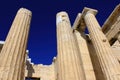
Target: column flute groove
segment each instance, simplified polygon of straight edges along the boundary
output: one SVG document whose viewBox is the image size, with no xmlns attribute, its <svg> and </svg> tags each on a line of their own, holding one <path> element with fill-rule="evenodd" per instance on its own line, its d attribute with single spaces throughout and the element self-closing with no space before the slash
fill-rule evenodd
<svg viewBox="0 0 120 80">
<path fill-rule="evenodd" d="M 26 37 L 25 36 L 27 35 L 29 34 L 27 34 L 27 29 L 24 29 L 24 27 L 22 28 L 24 33 L 25 31 L 26 33 L 25 33 L 20 36 L 19 34 L 19 38 L 21 38 L 17 40 L 21 42 L 18 43 L 20 43 L 19 50 L 21 51 L 23 52 L 22 53 L 23 54 L 18 54 L 16 58 L 17 59 L 19 60 L 16 60 L 15 64 L 16 63 L 15 65 L 19 65 L 18 64 L 22 62 L 21 60 L 23 60 L 20 58 L 24 58 L 23 55 L 24 57 L 23 53 L 26 51 L 24 50 L 22 51 L 22 50 L 22 48 L 27 49 L 25 47 Z M 28 17 L 24 15 L 24 18 L 26 19 L 23 19 L 24 21 L 23 20 L 24 24 L 21 24 L 27 26 L 25 22 L 26 20 L 26 22 L 30 20 L 29 19 Z M 18 74 L 22 72 L 20 71 L 22 70 L 18 70 L 21 72 L 17 73 L 18 72 L 14 72 L 14 75 L 12 79 L 14 79 L 15 77 L 19 77 L 17 75 L 20 75 Z M 19 68 L 21 67 L 17 66 L 16 67 L 14 70 L 21 69 Z M 25 40 L 23 44 L 22 41 L 24 40 L 24 36 L 25 37 Z M 17 78 L 19 79 L 21 78 Z M 16 76 L 15 76 L 15 75 L 16 75 Z"/>
<path fill-rule="evenodd" d="M 24 63 L 24 61 L 23 61 L 25 57 L 26 56 L 24 56 L 26 52 L 27 42 L 29 30 L 30 25 L 27 24 L 30 23 L 31 19 L 31 15 L 32 15 L 30 11 L 26 9 L 22 8 L 17 12 L 17 14 L 14 20 L 10 30 L 7 37 L 4 45 L 1 52 L 0 60 L 4 59 L 4 60 L 1 64 L 2 67 L 0 67 L 0 70 L 2 70 L 0 73 L 0 80 L 24 80 L 24 77 L 20 77 L 23 75 L 25 75 L 20 73 L 23 71 L 21 68 Z"/>
<path fill-rule="evenodd" d="M 59 79 L 60 78 L 63 80 L 85 80 L 84 73 L 81 63 L 81 62 L 78 58 L 79 51 L 78 53 L 77 46 L 76 47 L 74 37 L 72 31 L 72 30 L 69 19 L 67 13 L 63 12 L 61 12 L 57 14 L 57 35 L 58 33 L 60 34 L 56 36 L 58 37 L 57 39 L 57 43 L 59 43 L 58 46 L 58 56 L 57 54 L 59 65 L 58 71 L 59 75 Z M 62 66 L 62 70 L 61 68 L 60 66 Z M 61 69 L 61 73 L 60 71 Z M 62 49 L 59 49 L 60 48 Z"/>
<path fill-rule="evenodd" d="M 16 62 L 15 64 L 16 61 L 15 61 L 18 57 L 17 55 L 20 55 L 18 54 L 13 54 L 13 59 L 11 56 L 11 64 L 10 62 L 11 66 L 10 65 L 11 68 L 15 66 Z M 13 44 L 15 44 L 19 43 L 20 39 L 18 38 L 22 37 L 20 36 L 24 34 L 21 34 L 20 35 L 20 31 L 18 31 L 19 33 L 17 35 L 16 33 L 17 38 L 15 38 L 19 40 L 14 41 L 15 43 Z M 8 79 L 10 79 L 11 78 L 12 80 L 12 77 L 9 76 L 12 76 L 17 77 L 15 76 L 16 74 L 15 75 L 11 75 L 12 72 L 14 74 L 14 72 L 16 68 L 13 69 L 13 70 L 9 72 Z M 19 48 L 21 45 L 22 44 L 17 45 L 19 46 L 15 45 L 15 46 L 13 49 L 12 47 L 13 51 L 12 49 L 13 53 L 20 53 L 15 51 L 17 50 L 14 48 Z M 24 28 L 23 27 L 19 28 L 22 30 L 22 33 L 24 32 Z M 21 24 L 24 25 L 25 22 L 21 20 Z M 25 17 L 25 15 L 23 19 L 24 21 Z M 16 67 L 18 66 L 17 64 Z M 20 26 L 20 23 L 19 24 Z M 14 59 L 15 59 L 15 60 L 14 60 Z M 9 77 L 10 77 L 10 78 L 9 78 Z"/>
<path fill-rule="evenodd" d="M 6 78 L 3 78 L 7 80 L 7 77 L 4 76 L 10 75 L 8 73 L 10 72 L 7 72 L 7 74 L 5 69 L 8 69 L 6 70 L 10 69 L 10 64 L 11 66 L 10 61 L 13 59 L 8 59 L 11 58 L 12 54 L 14 56 L 12 52 L 11 54 L 11 52 L 13 48 L 12 47 L 12 43 L 14 47 L 13 41 L 14 43 L 14 39 L 12 42 L 11 40 L 11 46 L 10 44 L 8 48 L 10 49 L 6 49 L 8 50 L 6 52 L 8 56 L 6 56 L 7 58 L 5 58 L 5 62 L 3 64 L 4 67 L 5 65 L 4 69 L 5 71 L 0 75 Z M 15 33 L 12 34 L 14 35 L 11 34 L 12 37 L 10 38 L 9 37 L 9 41 L 13 36 L 14 37 L 18 30 L 16 26 L 15 29 Z M 11 31 L 14 32 L 12 30 L 14 30 L 14 27 Z M 20 23 L 22 21 L 21 19 Z M 10 51 L 10 55 L 9 53 Z M 8 44 L 9 44 L 9 43 L 8 42 Z M 7 60 L 8 60 L 8 61 L 7 62 Z M 8 64 L 7 65 L 7 63 L 8 63 Z"/>
<path fill-rule="evenodd" d="M 26 29 L 26 33 L 25 38 L 26 38 L 23 45 L 21 46 L 22 49 L 22 46 L 23 46 L 24 50 L 22 52 L 23 54 L 20 55 L 25 57 L 19 57 L 19 61 L 18 59 L 17 63 L 21 63 L 21 64 L 25 62 L 26 50 L 26 48 L 25 44 L 26 46 L 25 42 L 29 41 L 27 40 L 28 38 L 28 36 L 27 36 L 29 32 L 30 31 Z M 24 67 L 25 69 L 24 65 L 25 64 L 21 65 L 21 67 L 17 66 L 19 67 L 19 71 L 20 71 L 18 75 L 22 74 L 22 71 L 25 72 L 25 70 L 23 70 Z M 26 19 L 29 21 L 30 18 Z M 26 26 L 30 26 L 28 25 L 26 24 Z M 21 76 L 18 77 L 21 78 Z M 14 74 L 16 74 L 15 72 Z M 21 58 L 22 58 L 22 59 L 21 60 Z M 24 53 L 24 52 L 25 52 L 25 53 Z M 22 68 L 22 67 L 23 67 L 23 68 Z"/>
<path fill-rule="evenodd" d="M 104 75 L 105 79 L 108 80 L 120 80 L 120 71 L 119 62 L 115 58 L 113 54 L 109 43 L 107 39 L 103 33 L 100 26 L 97 21 L 94 15 L 94 13 L 95 15 L 97 11 L 92 9 L 85 8 L 83 12 L 84 14 L 85 12 L 84 17 L 84 19 L 86 24 L 88 28 L 91 39 L 92 42 L 95 48 L 96 54 L 101 65 L 100 66 Z"/>
</svg>

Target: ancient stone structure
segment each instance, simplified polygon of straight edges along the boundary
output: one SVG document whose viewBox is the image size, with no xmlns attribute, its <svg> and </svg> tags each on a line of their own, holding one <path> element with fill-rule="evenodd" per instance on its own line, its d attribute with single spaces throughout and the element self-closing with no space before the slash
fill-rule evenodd
<svg viewBox="0 0 120 80">
<path fill-rule="evenodd" d="M 27 42 L 29 30 L 31 18 L 31 12 L 29 10 L 22 8 L 18 11 L 18 12 L 14 20 L 10 30 L 4 44 L 0 54 L 0 80 L 23 80 L 24 78 L 24 73 L 25 71 L 24 72 L 25 62 L 26 54 L 25 54 L 26 52 Z"/>
<path fill-rule="evenodd" d="M 75 41 L 75 39 L 73 35 L 71 26 L 68 16 L 66 12 L 61 12 L 57 14 L 57 39 L 58 54 L 57 58 L 58 62 L 58 72 L 60 72 L 56 74 L 58 74 L 58 79 L 61 80 L 74 80 L 72 79 L 79 80 L 85 80 L 85 76 L 84 78 L 85 75 L 82 73 L 84 73 L 83 71 L 81 57 L 79 56 L 79 52 L 76 45 L 78 44 Z M 80 75 L 82 76 L 79 76 Z"/>
<path fill-rule="evenodd" d="M 28 56 L 29 51 L 26 48 L 29 31 L 30 23 L 32 14 L 29 10 L 22 8 L 19 10 L 15 18 L 11 28 L 5 41 L 0 41 L 0 80 L 120 80 L 120 3 L 114 10 L 105 22 L 101 28 L 95 16 L 97 14 L 97 10 L 85 7 L 82 12 L 83 13 L 78 13 L 78 14 L 72 27 L 67 13 L 63 11 L 64 12 L 59 12 L 56 17 L 57 42 L 57 56 L 53 58 L 53 61 L 51 65 L 46 65 L 40 64 L 36 65 L 32 63 L 30 58 Z M 85 32 L 86 27 L 88 29 L 89 33 L 89 34 L 85 33 Z"/>
</svg>

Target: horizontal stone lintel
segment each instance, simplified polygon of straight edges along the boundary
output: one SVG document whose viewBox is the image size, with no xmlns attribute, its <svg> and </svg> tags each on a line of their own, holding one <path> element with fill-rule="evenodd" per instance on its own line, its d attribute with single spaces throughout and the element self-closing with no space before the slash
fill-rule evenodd
<svg viewBox="0 0 120 80">
<path fill-rule="evenodd" d="M 103 25 L 102 28 L 103 33 L 105 34 L 109 41 L 111 45 L 117 40 L 118 33 L 120 32 L 120 25 L 119 27 L 120 23 L 120 4 L 116 6 L 116 7 L 110 15 Z"/>
</svg>

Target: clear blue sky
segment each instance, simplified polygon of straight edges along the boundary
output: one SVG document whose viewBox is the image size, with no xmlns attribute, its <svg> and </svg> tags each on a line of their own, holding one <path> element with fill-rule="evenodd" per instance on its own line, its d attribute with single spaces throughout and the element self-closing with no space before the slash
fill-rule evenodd
<svg viewBox="0 0 120 80">
<path fill-rule="evenodd" d="M 56 39 L 56 16 L 57 12 L 64 11 L 66 11 L 69 15 L 71 22 L 72 25 L 76 17 L 77 13 L 82 12 L 82 11 L 84 7 L 88 7 L 96 9 L 99 11 L 96 17 L 98 17 L 97 18 L 101 26 L 113 10 L 117 4 L 118 5 L 120 2 L 120 0 L 1 0 L 0 3 L 0 40 L 5 40 L 5 39 L 10 28 L 14 18 L 18 9 L 22 7 L 26 8 L 32 11 L 33 15 L 32 14 L 32 19 L 30 31 L 28 45 L 29 52 L 29 56 L 32 58 L 32 62 L 33 62 L 36 64 L 42 63 L 43 64 L 51 64 L 52 60 L 53 57 L 56 56 L 57 52 Z"/>
</svg>

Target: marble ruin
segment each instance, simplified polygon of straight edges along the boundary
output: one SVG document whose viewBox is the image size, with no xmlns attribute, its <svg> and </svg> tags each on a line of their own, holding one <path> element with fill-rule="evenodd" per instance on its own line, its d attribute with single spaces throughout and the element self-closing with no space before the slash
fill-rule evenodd
<svg viewBox="0 0 120 80">
<path fill-rule="evenodd" d="M 27 49 L 26 51 L 30 24 L 32 15 L 31 11 L 28 10 L 24 8 L 21 8 L 17 13 L 10 30 L 5 41 L 0 41 L 0 80 L 120 80 L 120 4 L 116 6 L 116 7 L 108 18 L 105 22 L 102 27 L 99 24 L 95 16 L 96 15 L 98 11 L 97 10 L 85 7 L 82 12 L 83 13 L 78 13 L 78 14 L 73 25 L 71 27 L 71 25 L 68 14 L 65 12 L 59 12 L 56 17 L 57 43 L 57 56 L 53 58 L 53 61 L 51 65 L 45 65 L 41 64 L 35 65 L 28 56 L 29 51 Z M 88 29 L 89 34 L 85 33 L 86 28 L 87 29 Z"/>
</svg>

